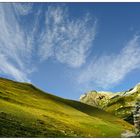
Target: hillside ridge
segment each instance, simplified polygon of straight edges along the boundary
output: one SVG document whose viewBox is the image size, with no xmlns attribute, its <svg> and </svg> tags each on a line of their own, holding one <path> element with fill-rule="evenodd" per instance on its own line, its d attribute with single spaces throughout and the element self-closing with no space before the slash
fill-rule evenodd
<svg viewBox="0 0 140 140">
<path fill-rule="evenodd" d="M 101 109 L 76 101 L 70 100 L 55 96 L 51 94 L 42 91 L 31 84 L 25 83 L 16 82 L 11 80 L 3 79 L 5 78 L 0 78 L 0 137 L 121 137 L 121 134 L 126 130 L 133 130 L 133 126 L 130 124 Z"/>
</svg>

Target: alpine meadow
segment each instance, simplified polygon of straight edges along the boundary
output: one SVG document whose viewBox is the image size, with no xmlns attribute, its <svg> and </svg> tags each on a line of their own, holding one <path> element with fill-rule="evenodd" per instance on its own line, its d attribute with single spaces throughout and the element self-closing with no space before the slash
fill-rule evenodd
<svg viewBox="0 0 140 140">
<path fill-rule="evenodd" d="M 114 3 L 112 2 L 53 2 L 10 2 L 4 3 L 0 2 L 0 138 L 140 138 L 140 2 L 127 2 L 123 3 L 119 2 Z"/>
</svg>

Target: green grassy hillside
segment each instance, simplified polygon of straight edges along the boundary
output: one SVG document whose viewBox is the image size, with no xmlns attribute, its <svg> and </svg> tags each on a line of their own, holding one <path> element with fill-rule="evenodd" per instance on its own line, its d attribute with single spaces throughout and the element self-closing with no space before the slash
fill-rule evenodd
<svg viewBox="0 0 140 140">
<path fill-rule="evenodd" d="M 121 133 L 127 130 L 132 130 L 133 126 L 122 120 L 101 110 L 96 108 L 77 101 L 67 100 L 44 92 L 38 89 L 30 84 L 24 83 L 20 83 L 0 78 L 0 137 L 121 137 Z"/>
</svg>

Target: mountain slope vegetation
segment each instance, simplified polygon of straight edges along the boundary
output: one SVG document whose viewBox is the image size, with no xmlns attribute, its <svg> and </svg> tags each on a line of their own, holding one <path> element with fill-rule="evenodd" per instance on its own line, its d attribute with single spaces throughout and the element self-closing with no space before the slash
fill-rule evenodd
<svg viewBox="0 0 140 140">
<path fill-rule="evenodd" d="M 133 130 L 133 126 L 130 124 L 102 110 L 92 106 L 76 101 L 64 99 L 44 92 L 37 88 L 31 84 L 25 83 L 21 83 L 2 78 L 0 78 L 0 137 L 121 137 L 121 134 L 126 130 Z"/>
<path fill-rule="evenodd" d="M 89 92 L 84 95 L 81 96 L 80 101 L 87 104 L 92 105 L 92 106 L 100 108 L 110 113 L 115 115 L 116 116 L 125 120 L 132 124 L 133 124 L 133 112 L 135 105 L 136 102 L 139 97 L 140 99 L 140 84 L 137 84 L 135 87 L 130 89 L 130 90 L 123 92 L 112 93 L 110 92 L 101 92 L 93 91 Z"/>
</svg>

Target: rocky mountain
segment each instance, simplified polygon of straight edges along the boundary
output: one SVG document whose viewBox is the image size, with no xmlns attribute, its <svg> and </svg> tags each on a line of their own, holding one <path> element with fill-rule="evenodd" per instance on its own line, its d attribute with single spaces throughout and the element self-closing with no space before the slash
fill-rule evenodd
<svg viewBox="0 0 140 140">
<path fill-rule="evenodd" d="M 82 102 L 93 106 L 98 108 L 102 108 L 102 109 L 115 115 L 119 117 L 120 118 L 122 118 L 132 124 L 133 124 L 133 110 L 137 99 L 140 98 L 140 84 L 138 84 L 133 88 L 132 88 L 127 91 L 114 93 L 110 92 L 92 91 L 87 93 L 83 95 L 81 95 L 80 100 Z"/>
<path fill-rule="evenodd" d="M 110 92 L 106 92 L 100 91 L 99 92 L 95 91 L 91 91 L 83 95 L 81 95 L 80 100 L 81 102 L 94 106 L 102 109 L 103 108 L 109 103 L 110 97 L 111 99 L 114 95 L 114 94 Z"/>
</svg>

